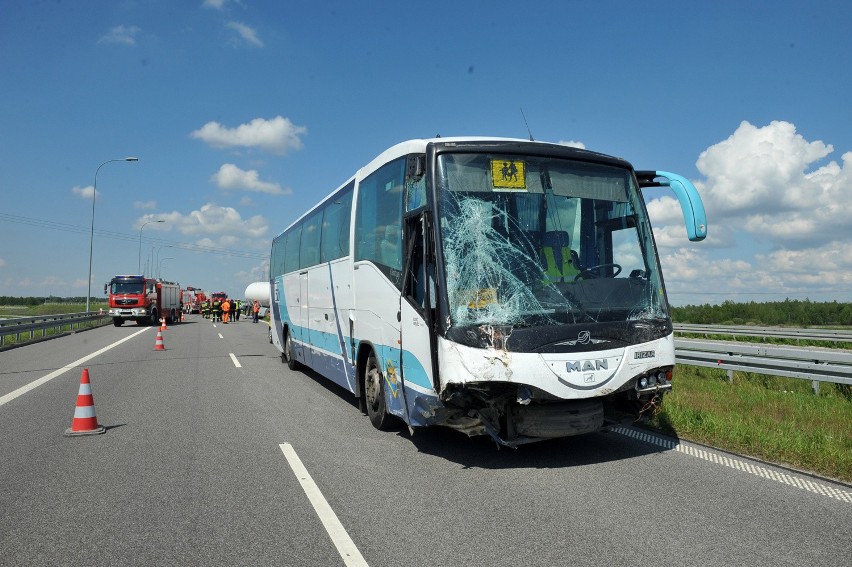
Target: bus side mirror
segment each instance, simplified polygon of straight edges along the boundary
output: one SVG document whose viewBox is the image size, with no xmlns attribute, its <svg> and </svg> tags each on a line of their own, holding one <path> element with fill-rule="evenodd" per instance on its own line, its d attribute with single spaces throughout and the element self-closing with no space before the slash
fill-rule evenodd
<svg viewBox="0 0 852 567">
<path fill-rule="evenodd" d="M 641 187 L 667 186 L 673 191 L 682 209 L 686 231 L 690 241 L 700 241 L 707 237 L 707 224 L 706 215 L 703 203 L 694 185 L 687 179 L 679 175 L 663 171 L 637 171 L 636 173 Z M 656 181 L 655 178 L 663 178 L 665 181 Z"/>
<path fill-rule="evenodd" d="M 110 284 L 104 284 L 104 295 L 107 295 L 108 293 L 108 285 Z"/>
</svg>

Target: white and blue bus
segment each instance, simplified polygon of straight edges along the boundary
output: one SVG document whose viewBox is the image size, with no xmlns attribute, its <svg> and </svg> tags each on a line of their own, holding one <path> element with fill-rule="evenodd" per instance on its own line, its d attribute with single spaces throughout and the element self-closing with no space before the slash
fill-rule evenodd
<svg viewBox="0 0 852 567">
<path fill-rule="evenodd" d="M 376 429 L 387 429 L 402 421 L 411 428 L 440 424 L 471 435 L 487 435 L 507 446 L 599 430 L 626 418 L 639 419 L 670 390 L 675 357 L 672 325 L 656 248 L 640 189 L 651 186 L 670 186 L 682 206 L 688 238 L 699 241 L 707 235 L 704 207 L 693 185 L 683 177 L 662 171 L 636 171 L 622 159 L 562 145 L 515 139 L 461 137 L 409 140 L 385 151 L 273 239 L 271 256 L 272 338 L 291 370 L 304 365 L 353 393 Z"/>
</svg>

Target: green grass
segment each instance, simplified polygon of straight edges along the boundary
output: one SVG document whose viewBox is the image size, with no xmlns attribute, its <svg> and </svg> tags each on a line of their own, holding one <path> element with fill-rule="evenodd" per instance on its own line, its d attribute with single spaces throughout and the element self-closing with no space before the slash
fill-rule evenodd
<svg viewBox="0 0 852 567">
<path fill-rule="evenodd" d="M 673 392 L 666 397 L 661 410 L 651 421 L 650 425 L 666 433 L 733 452 L 809 471 L 848 482 L 852 480 L 852 387 L 822 382 L 819 396 L 812 393 L 811 381 L 736 372 L 733 384 L 728 382 L 726 370 L 681 366 L 676 369 Z"/>
<path fill-rule="evenodd" d="M 25 317 L 62 314 L 81 313 L 86 311 L 86 307 L 85 303 L 76 304 L 72 303 L 46 303 L 33 306 L 22 305 L 18 306 L 11 305 L 7 306 L 0 306 L 0 317 Z M 102 307 L 106 311 L 109 305 L 105 302 L 90 302 L 90 310 L 95 311 Z"/>
<path fill-rule="evenodd" d="M 60 303 L 52 303 L 32 306 L 0 306 L 0 318 L 32 317 L 85 312 L 85 303 L 78 304 Z M 15 344 L 20 344 L 71 331 L 71 324 L 35 331 L 32 337 L 29 332 L 22 333 L 17 337 L 13 335 L 8 335 L 3 338 L 2 346 L 9 346 Z M 102 319 L 83 323 L 75 325 L 76 330 L 111 324 L 111 319 L 107 317 Z M 90 310 L 94 311 L 102 307 L 106 312 L 107 308 L 107 303 L 90 303 Z"/>
</svg>

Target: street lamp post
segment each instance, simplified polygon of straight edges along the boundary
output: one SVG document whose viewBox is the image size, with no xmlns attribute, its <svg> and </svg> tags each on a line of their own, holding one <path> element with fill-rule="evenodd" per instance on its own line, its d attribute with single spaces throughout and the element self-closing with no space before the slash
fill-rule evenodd
<svg viewBox="0 0 852 567">
<path fill-rule="evenodd" d="M 162 280 L 161 275 L 161 273 L 162 263 L 166 261 L 166 260 L 175 259 L 172 257 L 166 257 L 159 260 L 158 269 L 158 279 Z"/>
<path fill-rule="evenodd" d="M 127 157 L 125 158 L 108 160 L 100 164 L 96 170 L 94 178 L 92 205 L 92 212 L 90 236 L 90 243 L 87 293 L 86 300 L 86 312 L 89 312 L 90 307 L 91 285 L 93 251 L 94 220 L 96 195 L 97 177 L 100 168 L 108 163 L 122 161 L 134 162 L 138 161 L 138 157 Z"/>
<path fill-rule="evenodd" d="M 155 274 L 157 279 L 159 279 L 159 251 L 163 248 L 168 248 L 175 247 L 172 245 L 163 245 L 156 247 L 155 258 L 154 262 L 152 265 L 152 269 L 157 266 L 157 273 Z"/>
<path fill-rule="evenodd" d="M 139 235 L 139 240 L 138 263 L 138 268 L 140 274 L 141 272 L 141 250 L 142 234 L 142 230 L 147 224 L 154 223 L 164 223 L 166 220 L 153 220 L 151 221 L 147 221 L 140 226 Z"/>
</svg>

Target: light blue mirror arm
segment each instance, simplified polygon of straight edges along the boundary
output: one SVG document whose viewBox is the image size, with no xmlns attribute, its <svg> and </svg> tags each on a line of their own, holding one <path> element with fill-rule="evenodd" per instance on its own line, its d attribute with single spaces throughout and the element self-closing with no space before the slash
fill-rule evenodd
<svg viewBox="0 0 852 567">
<path fill-rule="evenodd" d="M 664 182 L 660 183 L 669 186 L 675 194 L 680 204 L 683 213 L 686 230 L 690 241 L 702 241 L 707 235 L 707 224 L 706 215 L 703 203 L 694 185 L 687 179 L 679 175 L 663 171 L 656 171 L 656 175 L 666 179 L 668 183 Z"/>
</svg>

